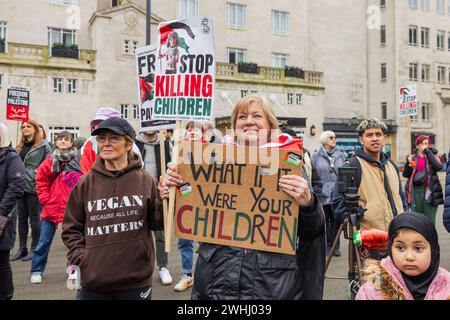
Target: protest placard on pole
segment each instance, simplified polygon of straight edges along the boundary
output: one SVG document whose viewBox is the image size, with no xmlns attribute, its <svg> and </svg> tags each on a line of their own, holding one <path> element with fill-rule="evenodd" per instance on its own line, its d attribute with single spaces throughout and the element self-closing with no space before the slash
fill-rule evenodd
<svg viewBox="0 0 450 320">
<path fill-rule="evenodd" d="M 183 19 L 160 23 L 158 30 L 158 47 L 156 69 L 154 83 L 154 98 L 152 119 L 159 120 L 176 120 L 174 155 L 172 162 L 177 163 L 179 132 L 181 128 L 180 120 L 199 121 L 209 121 L 213 119 L 213 107 L 215 72 L 215 59 L 212 22 L 210 17 L 191 17 Z M 171 239 L 175 204 L 175 187 L 170 190 L 167 228 L 165 232 L 166 240 L 166 251 L 170 252 Z"/>
<path fill-rule="evenodd" d="M 28 122 L 29 118 L 30 94 L 28 88 L 15 86 L 10 86 L 7 90 L 6 116 L 6 120 L 12 120 Z"/>
<path fill-rule="evenodd" d="M 408 133 L 408 146 L 409 144 L 408 152 L 411 152 L 412 148 L 410 140 L 411 140 L 411 116 L 417 115 L 417 84 L 406 86 L 400 88 L 399 105 L 400 117 L 406 117 Z"/>
<path fill-rule="evenodd" d="M 180 147 L 180 161 L 178 171 L 185 183 L 177 188 L 175 216 L 176 224 L 176 235 L 181 238 L 204 242 L 286 254 L 295 254 L 296 248 L 299 207 L 295 200 L 281 190 L 278 183 L 281 176 L 291 174 L 301 176 L 302 152 L 275 148 L 244 147 L 235 145 L 207 144 L 183 142 Z"/>
</svg>

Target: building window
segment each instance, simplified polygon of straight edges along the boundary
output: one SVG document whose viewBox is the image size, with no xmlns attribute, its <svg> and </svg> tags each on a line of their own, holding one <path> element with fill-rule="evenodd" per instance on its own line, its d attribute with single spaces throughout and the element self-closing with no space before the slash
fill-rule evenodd
<svg viewBox="0 0 450 320">
<path fill-rule="evenodd" d="M 410 25 L 409 28 L 409 45 L 413 46 L 417 46 L 417 31 L 418 27 L 414 25 Z"/>
<path fill-rule="evenodd" d="M 412 9 L 417 9 L 417 0 L 409 0 L 409 7 Z"/>
<path fill-rule="evenodd" d="M 56 28 L 48 28 L 48 41 L 49 47 L 54 47 L 56 43 L 57 44 L 62 45 L 67 48 L 69 47 L 77 44 L 77 41 L 76 30 L 72 30 Z"/>
<path fill-rule="evenodd" d="M 409 80 L 412 81 L 417 81 L 418 73 L 418 64 L 416 63 L 410 63 L 409 66 Z"/>
<path fill-rule="evenodd" d="M 386 1 L 384 0 L 380 0 L 380 8 L 382 8 L 386 7 Z"/>
<path fill-rule="evenodd" d="M 437 50 L 439 50 L 443 51 L 445 48 L 444 37 L 445 39 L 445 31 L 439 30 L 437 32 L 436 43 L 437 41 Z"/>
<path fill-rule="evenodd" d="M 300 105 L 298 106 L 302 105 L 302 94 L 298 93 L 296 95 L 296 105 Z"/>
<path fill-rule="evenodd" d="M 425 11 L 429 11 L 429 0 L 421 0 L 421 10 Z"/>
<path fill-rule="evenodd" d="M 421 107 L 421 120 L 424 122 L 430 122 L 432 118 L 432 114 L 431 105 L 428 103 L 423 103 Z"/>
<path fill-rule="evenodd" d="M 53 4 L 68 5 L 76 5 L 77 3 L 77 1 L 75 0 L 49 0 L 49 4 Z"/>
<path fill-rule="evenodd" d="M 72 134 L 74 140 L 80 136 L 80 130 L 79 126 L 49 126 L 48 134 L 47 138 L 48 142 L 55 143 L 57 134 L 58 134 L 63 131 L 67 131 Z"/>
<path fill-rule="evenodd" d="M 272 10 L 272 29 L 273 33 L 282 34 L 288 34 L 289 14 L 290 13 L 280 11 Z"/>
<path fill-rule="evenodd" d="M 450 32 L 448 32 L 448 51 L 450 51 Z"/>
<path fill-rule="evenodd" d="M 429 46 L 429 33 L 430 29 L 428 28 L 422 27 L 421 30 L 421 46 L 424 48 L 428 48 Z"/>
<path fill-rule="evenodd" d="M 293 105 L 294 95 L 294 93 L 287 93 L 287 104 L 289 105 Z"/>
<path fill-rule="evenodd" d="M 449 68 L 448 77 L 448 82 L 450 85 L 450 70 Z M 1 90 L 1 85 L 0 88 Z"/>
<path fill-rule="evenodd" d="M 123 45 L 123 53 L 126 54 L 130 54 L 130 40 L 124 40 Z"/>
<path fill-rule="evenodd" d="M 59 78 L 53 78 L 53 92 L 56 93 L 62 93 L 63 91 L 63 79 Z"/>
<path fill-rule="evenodd" d="M 423 66 L 422 64 L 421 74 L 421 78 L 423 82 L 427 82 L 430 81 L 430 65 L 428 65 L 424 64 Z"/>
<path fill-rule="evenodd" d="M 228 21 L 228 27 L 239 28 L 243 29 L 246 28 L 246 6 L 244 5 L 232 3 L 228 3 L 227 5 Z"/>
<path fill-rule="evenodd" d="M 440 15 L 444 15 L 445 13 L 445 0 L 436 0 L 436 12 Z"/>
<path fill-rule="evenodd" d="M 383 24 L 380 28 L 380 44 L 383 48 L 386 44 L 386 26 L 384 25 Z"/>
<path fill-rule="evenodd" d="M 3 21 L 0 21 L 0 39 L 3 39 L 5 42 L 6 44 L 7 28 L 7 23 Z"/>
<path fill-rule="evenodd" d="M 286 65 L 288 65 L 288 61 L 289 55 L 281 53 L 272 53 L 272 67 L 283 68 L 285 68 Z"/>
<path fill-rule="evenodd" d="M 387 65 L 386 63 L 382 63 L 381 66 L 381 80 L 382 82 L 386 81 L 387 77 Z"/>
<path fill-rule="evenodd" d="M 139 119 L 139 106 L 137 105 L 133 105 L 133 118 L 135 119 Z"/>
<path fill-rule="evenodd" d="M 450 15 L 450 2 L 449 0 L 448 7 L 448 15 Z"/>
<path fill-rule="evenodd" d="M 2 80 L 3 76 L 4 75 L 0 74 L 0 91 L 2 88 Z"/>
<path fill-rule="evenodd" d="M 177 18 L 181 18 L 193 16 L 197 16 L 198 14 L 198 0 L 177 0 Z"/>
<path fill-rule="evenodd" d="M 241 90 L 241 98 L 243 98 L 247 96 L 248 96 L 248 90 Z"/>
<path fill-rule="evenodd" d="M 67 92 L 73 94 L 77 93 L 77 80 L 75 79 L 68 79 L 67 82 L 68 83 L 67 88 Z"/>
<path fill-rule="evenodd" d="M 247 60 L 247 51 L 243 49 L 231 48 L 227 48 L 228 54 L 228 62 L 233 64 L 237 64 L 241 62 L 246 62 Z"/>
<path fill-rule="evenodd" d="M 387 102 L 382 102 L 381 105 L 381 119 L 383 120 L 387 119 Z"/>
<path fill-rule="evenodd" d="M 126 104 L 122 104 L 120 105 L 121 113 L 121 117 L 125 119 L 129 118 L 128 117 L 128 105 Z"/>
<path fill-rule="evenodd" d="M 440 66 L 438 66 L 437 71 L 437 82 L 440 83 L 445 83 L 445 79 L 446 67 Z"/>
<path fill-rule="evenodd" d="M 111 0 L 111 7 L 114 7 L 119 6 L 123 4 L 124 0 Z"/>
</svg>

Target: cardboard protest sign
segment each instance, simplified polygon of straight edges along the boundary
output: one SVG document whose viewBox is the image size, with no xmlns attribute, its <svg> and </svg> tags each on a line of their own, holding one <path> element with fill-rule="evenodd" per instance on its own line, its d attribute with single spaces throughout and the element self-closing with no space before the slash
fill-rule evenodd
<svg viewBox="0 0 450 320">
<path fill-rule="evenodd" d="M 278 184 L 280 177 L 287 174 L 294 175 L 301 175 L 302 152 L 272 148 L 242 147 L 234 145 L 207 144 L 183 142 L 180 147 L 178 171 L 185 183 L 177 188 L 175 216 L 176 224 L 176 235 L 181 238 L 204 242 L 286 254 L 295 254 L 296 247 L 299 207 L 293 199 L 280 189 Z"/>
<path fill-rule="evenodd" d="M 215 71 L 215 58 L 213 37 L 212 22 L 209 17 L 191 17 L 184 19 L 159 24 L 158 39 L 158 49 L 155 79 L 155 96 L 152 119 L 209 121 L 213 119 L 213 106 Z"/>
<path fill-rule="evenodd" d="M 399 103 L 400 107 L 400 117 L 411 116 L 417 115 L 417 86 L 418 85 L 414 84 L 413 85 L 402 87 L 400 89 L 400 99 Z"/>
<path fill-rule="evenodd" d="M 138 78 L 137 86 L 138 86 L 139 107 L 140 131 L 156 130 L 171 129 L 175 128 L 175 122 L 166 120 L 152 120 L 152 114 L 154 98 L 154 85 L 155 69 L 157 46 L 151 45 L 144 47 L 136 49 L 136 58 Z"/>
<path fill-rule="evenodd" d="M 30 94 L 28 88 L 18 87 L 9 87 L 7 90 L 7 97 L 6 120 L 14 120 L 27 122 L 29 120 L 29 116 Z"/>
</svg>

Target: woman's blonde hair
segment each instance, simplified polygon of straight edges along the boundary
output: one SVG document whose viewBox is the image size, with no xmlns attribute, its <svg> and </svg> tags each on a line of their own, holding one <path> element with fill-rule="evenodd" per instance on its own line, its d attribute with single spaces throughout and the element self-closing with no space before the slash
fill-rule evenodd
<svg viewBox="0 0 450 320">
<path fill-rule="evenodd" d="M 247 112 L 248 108 L 252 103 L 256 103 L 261 105 L 263 112 L 269 123 L 271 129 L 279 129 L 279 125 L 271 104 L 266 97 L 258 96 L 254 95 L 250 95 L 241 99 L 236 105 L 233 110 L 231 118 L 232 125 L 233 129 L 237 129 L 236 128 L 237 115 L 242 111 Z"/>
<path fill-rule="evenodd" d="M 0 123 L 0 148 L 6 147 L 10 144 L 9 137 L 9 131 L 7 127 L 2 123 Z"/>
</svg>

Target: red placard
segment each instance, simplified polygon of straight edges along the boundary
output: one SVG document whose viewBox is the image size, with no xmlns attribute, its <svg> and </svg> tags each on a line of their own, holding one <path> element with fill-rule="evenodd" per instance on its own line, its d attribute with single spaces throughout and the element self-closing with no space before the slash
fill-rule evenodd
<svg viewBox="0 0 450 320">
<path fill-rule="evenodd" d="M 29 120 L 29 103 L 30 99 L 29 90 L 25 88 L 17 87 L 9 87 L 7 94 L 6 119 L 9 120 L 23 121 L 25 122 Z"/>
</svg>

